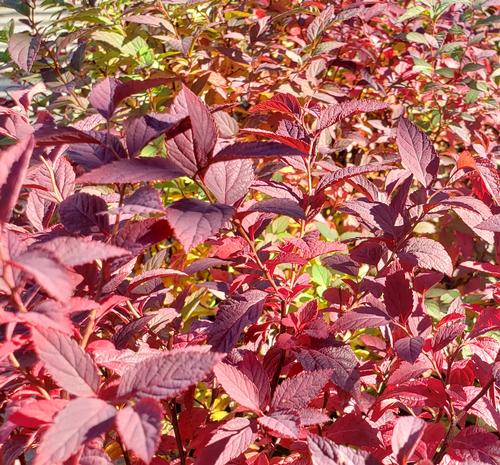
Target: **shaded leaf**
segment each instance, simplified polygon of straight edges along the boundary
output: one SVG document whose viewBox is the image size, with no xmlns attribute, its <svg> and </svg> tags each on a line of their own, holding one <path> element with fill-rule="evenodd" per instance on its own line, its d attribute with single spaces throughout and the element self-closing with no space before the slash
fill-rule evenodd
<svg viewBox="0 0 500 465">
<path fill-rule="evenodd" d="M 372 100 L 350 100 L 337 104 L 329 105 L 321 111 L 320 117 L 317 125 L 316 132 L 319 132 L 331 126 L 341 120 L 346 118 L 351 115 L 360 112 L 371 112 L 381 110 L 387 108 L 389 104 Z"/>
<path fill-rule="evenodd" d="M 304 220 L 306 219 L 304 211 L 298 203 L 290 199 L 268 199 L 256 202 L 249 207 L 247 211 L 255 212 L 272 213 L 279 215 L 284 215 L 299 220 Z"/>
<path fill-rule="evenodd" d="M 428 238 L 420 237 L 413 237 L 408 240 L 398 255 L 401 261 L 407 263 L 412 266 L 417 266 L 421 268 L 442 272 L 449 276 L 453 274 L 453 265 L 451 259 L 446 250 L 440 243 Z"/>
<path fill-rule="evenodd" d="M 409 279 L 406 276 L 404 271 L 400 270 L 388 275 L 385 280 L 384 301 L 387 313 L 394 318 L 398 318 L 404 322 L 408 319 L 412 312 L 414 303 L 413 293 Z"/>
<path fill-rule="evenodd" d="M 277 158 L 293 156 L 302 156 L 305 154 L 298 150 L 277 142 L 240 142 L 228 146 L 219 151 L 213 159 L 212 163 L 229 160 L 255 158 Z"/>
<path fill-rule="evenodd" d="M 411 416 L 407 416 L 398 419 L 393 430 L 391 441 L 392 449 L 398 463 L 398 464 L 405 465 L 413 453 L 424 432 L 426 423 L 422 419 Z"/>
<path fill-rule="evenodd" d="M 500 461 L 500 440 L 495 434 L 488 432 L 481 428 L 476 426 L 468 426 L 461 431 L 451 442 L 448 448 L 448 453 L 451 458 L 460 462 L 477 465 L 497 465 Z"/>
<path fill-rule="evenodd" d="M 273 97 L 252 107 L 250 110 L 251 113 L 259 112 L 274 111 L 280 112 L 289 115 L 300 115 L 301 110 L 300 105 L 296 97 L 288 93 L 276 93 Z"/>
<path fill-rule="evenodd" d="M 422 351 L 424 341 L 422 337 L 405 337 L 398 340 L 394 343 L 394 348 L 398 356 L 402 359 L 411 363 L 414 363 L 417 359 Z"/>
<path fill-rule="evenodd" d="M 71 233 L 86 235 L 107 230 L 109 226 L 107 211 L 107 204 L 103 198 L 83 192 L 79 192 L 69 197 L 62 202 L 59 209 L 60 219 L 66 230 Z"/>
<path fill-rule="evenodd" d="M 338 445 L 326 438 L 310 434 L 307 438 L 307 441 L 313 465 L 332 465 L 336 464 L 349 465 L 380 465 L 380 462 L 367 452 L 350 448 L 342 445 Z"/>
<path fill-rule="evenodd" d="M 36 59 L 41 43 L 42 38 L 39 34 L 31 35 L 27 32 L 21 32 L 15 33 L 10 37 L 8 44 L 8 50 L 11 58 L 21 69 L 27 72 L 31 71 L 32 66 Z"/>
</svg>

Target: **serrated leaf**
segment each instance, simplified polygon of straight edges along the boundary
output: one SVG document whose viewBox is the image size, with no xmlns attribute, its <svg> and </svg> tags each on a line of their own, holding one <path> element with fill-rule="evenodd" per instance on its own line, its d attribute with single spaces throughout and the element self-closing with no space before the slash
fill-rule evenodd
<svg viewBox="0 0 500 465">
<path fill-rule="evenodd" d="M 468 463 L 476 465 L 495 465 L 499 463 L 500 459 L 500 440 L 495 434 L 488 432 L 481 428 L 476 426 L 468 426 L 461 431 L 451 442 L 447 450 L 450 457 L 460 463 Z"/>
<path fill-rule="evenodd" d="M 36 59 L 38 52 L 40 48 L 42 39 L 40 35 L 32 35 L 27 32 L 20 32 L 12 35 L 9 40 L 8 45 L 8 51 L 13 61 L 23 70 L 30 73 L 33 64 Z"/>
<path fill-rule="evenodd" d="M 453 272 L 453 265 L 451 259 L 446 250 L 440 243 L 428 238 L 421 237 L 417 238 L 415 237 L 408 240 L 398 255 L 401 260 L 413 266 L 417 266 L 421 268 L 442 272 L 449 276 L 451 276 Z"/>
<path fill-rule="evenodd" d="M 133 406 L 128 406 L 118 412 L 116 419 L 117 429 L 126 447 L 131 450 L 142 460 L 147 464 L 149 464 L 156 452 L 159 445 L 162 426 L 163 410 L 161 405 L 156 399 L 145 398 L 140 400 Z"/>
<path fill-rule="evenodd" d="M 301 109 L 300 104 L 295 96 L 288 93 L 276 93 L 273 97 L 252 107 L 250 110 L 251 113 L 259 112 L 276 111 L 284 114 L 291 115 L 300 115 Z"/>
<path fill-rule="evenodd" d="M 122 377 L 118 389 L 118 396 L 129 396 L 133 394 L 139 397 L 151 397 L 159 400 L 174 397 L 204 378 L 210 373 L 217 362 L 221 360 L 222 355 L 214 352 L 203 352 L 194 348 L 188 348 L 174 350 L 145 360 L 128 369 Z"/>
<path fill-rule="evenodd" d="M 103 198 L 83 192 L 79 192 L 67 198 L 60 204 L 59 211 L 61 222 L 68 232 L 77 234 L 88 235 L 98 232 L 106 232 L 109 226 L 109 222 L 107 213 L 107 204 Z"/>
<path fill-rule="evenodd" d="M 99 387 L 100 379 L 95 365 L 92 360 L 75 341 L 68 336 L 56 331 L 37 328 L 32 330 L 32 336 L 36 352 L 40 359 L 43 363 L 46 370 L 57 383 L 71 394 L 82 397 L 95 397 Z"/>
<path fill-rule="evenodd" d="M 317 133 L 331 126 L 339 121 L 348 117 L 353 114 L 360 112 L 371 112 L 385 109 L 389 106 L 386 103 L 373 100 L 350 100 L 337 104 L 329 105 L 322 110 L 319 118 L 316 130 Z"/>
<path fill-rule="evenodd" d="M 385 280 L 384 301 L 387 313 L 394 318 L 398 318 L 403 322 L 407 321 L 413 309 L 414 302 L 413 293 L 410 282 L 403 271 L 400 270 L 388 275 Z"/>
<path fill-rule="evenodd" d="M 336 464 L 349 465 L 380 465 L 380 462 L 367 452 L 361 450 L 357 450 L 344 446 L 335 444 L 333 441 L 323 437 L 309 434 L 307 441 L 313 465 L 332 465 Z"/>
</svg>

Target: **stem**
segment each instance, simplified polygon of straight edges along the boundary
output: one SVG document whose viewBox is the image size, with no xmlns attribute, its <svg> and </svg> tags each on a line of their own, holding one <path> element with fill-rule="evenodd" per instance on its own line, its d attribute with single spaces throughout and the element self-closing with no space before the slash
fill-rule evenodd
<svg viewBox="0 0 500 465">
<path fill-rule="evenodd" d="M 95 319 L 96 319 L 97 311 L 98 310 L 94 309 L 90 312 L 89 317 L 89 319 L 80 343 L 80 345 L 84 350 L 88 342 L 90 337 L 94 329 Z"/>
<path fill-rule="evenodd" d="M 122 442 L 118 434 L 116 437 L 116 440 L 120 447 L 122 451 L 124 459 L 126 465 L 131 465 L 131 461 L 127 451 Z"/>
<path fill-rule="evenodd" d="M 183 445 L 181 433 L 177 417 L 176 406 L 175 401 L 171 401 L 173 402 L 169 402 L 169 408 L 171 416 L 172 425 L 174 430 L 175 437 L 178 449 L 180 462 L 181 465 L 186 465 L 186 456 Z"/>
</svg>

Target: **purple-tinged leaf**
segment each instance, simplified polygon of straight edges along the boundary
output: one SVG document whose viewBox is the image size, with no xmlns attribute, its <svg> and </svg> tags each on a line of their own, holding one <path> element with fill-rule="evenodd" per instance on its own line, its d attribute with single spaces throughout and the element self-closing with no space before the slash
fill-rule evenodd
<svg viewBox="0 0 500 465">
<path fill-rule="evenodd" d="M 74 192 L 75 182 L 75 173 L 70 163 L 64 157 L 60 157 L 54 162 L 47 160 L 46 163 L 41 163 L 29 172 L 24 183 L 26 187 L 30 187 L 36 190 L 37 195 L 46 200 L 59 203 Z"/>
<path fill-rule="evenodd" d="M 417 360 L 422 351 L 424 339 L 421 337 L 405 337 L 398 340 L 394 343 L 394 348 L 398 356 L 402 359 L 408 362 L 413 363 Z"/>
<path fill-rule="evenodd" d="M 328 370 L 331 374 L 330 378 L 333 383 L 342 389 L 348 392 L 352 390 L 359 379 L 359 374 L 357 368 L 358 362 L 352 350 L 347 346 L 341 346 L 337 347 L 333 346 L 319 349 L 320 350 L 308 349 L 298 349 L 296 352 L 297 359 L 306 371 L 316 372 L 318 370 Z"/>
<path fill-rule="evenodd" d="M 381 463 L 374 457 L 365 451 L 353 449 L 342 445 L 338 445 L 326 438 L 310 434 L 307 438 L 308 445 L 313 465 L 335 465 L 339 464 L 346 465 L 380 465 Z"/>
<path fill-rule="evenodd" d="M 184 271 L 185 274 L 190 275 L 213 268 L 219 266 L 223 265 L 227 265 L 231 263 L 230 261 L 216 258 L 212 257 L 203 258 L 196 261 L 187 266 Z"/>
<path fill-rule="evenodd" d="M 260 413 L 265 407 L 263 403 L 265 399 L 261 399 L 259 387 L 244 373 L 235 366 L 229 365 L 225 363 L 220 363 L 214 367 L 214 372 L 219 382 L 230 397 L 242 406 L 247 408 L 254 412 Z"/>
<path fill-rule="evenodd" d="M 13 33 L 8 42 L 8 51 L 13 61 L 23 70 L 27 72 L 31 71 L 32 66 L 36 59 L 41 43 L 42 39 L 40 35 L 31 35 L 27 32 Z"/>
<path fill-rule="evenodd" d="M 280 384 L 276 389 L 272 400 L 271 407 L 272 411 L 299 411 L 307 406 L 321 391 L 327 383 L 332 374 L 332 370 L 317 370 L 310 372 L 302 372 L 295 376 L 287 379 Z"/>
<path fill-rule="evenodd" d="M 432 340 L 432 348 L 434 352 L 440 351 L 459 336 L 464 333 L 465 326 L 464 321 L 464 317 L 461 315 L 458 320 L 454 320 L 444 325 L 439 327 L 435 333 Z"/>
<path fill-rule="evenodd" d="M 497 465 L 500 461 L 500 440 L 496 435 L 476 426 L 468 426 L 458 433 L 451 442 L 448 448 L 448 453 L 451 458 L 461 463 L 465 463 L 473 465 Z"/>
<path fill-rule="evenodd" d="M 195 465 L 224 465 L 236 458 L 246 451 L 256 438 L 256 429 L 254 423 L 245 418 L 239 417 L 230 420 L 219 427 L 217 429 L 206 445 L 202 449 L 197 452 L 197 457 L 195 461 Z"/>
<path fill-rule="evenodd" d="M 213 159 L 211 163 L 238 159 L 261 158 L 279 158 L 293 156 L 304 156 L 305 154 L 301 151 L 292 148 L 283 144 L 275 142 L 239 142 L 228 146 L 219 151 Z"/>
<path fill-rule="evenodd" d="M 222 204 L 212 204 L 196 199 L 182 199 L 171 204 L 166 211 L 165 216 L 177 238 L 184 248 L 186 252 L 195 247 L 219 231 L 230 219 L 233 213 L 232 207 Z"/>
<path fill-rule="evenodd" d="M 170 110 L 170 114 L 176 117 L 182 117 L 189 116 L 191 123 L 191 128 L 167 140 L 166 144 L 170 160 L 182 169 L 189 175 L 193 176 L 206 167 L 212 157 L 214 148 L 217 140 L 217 130 L 215 122 L 208 108 L 200 98 L 185 86 L 183 86 L 182 90 L 175 98 Z"/>
<path fill-rule="evenodd" d="M 159 445 L 162 427 L 163 410 L 161 405 L 156 399 L 145 398 L 139 400 L 133 407 L 128 406 L 118 412 L 116 419 L 117 429 L 127 449 L 131 450 L 143 461 L 147 464 L 151 461 Z"/>
<path fill-rule="evenodd" d="M 303 153 L 305 155 L 309 153 L 310 149 L 310 144 L 303 140 L 294 138 L 287 135 L 255 128 L 245 128 L 240 130 L 240 133 L 245 134 L 249 134 L 270 139 L 271 139 L 284 144 Z"/>
<path fill-rule="evenodd" d="M 422 438 L 426 425 L 425 421 L 419 418 L 411 416 L 398 418 L 393 431 L 391 441 L 393 453 L 399 465 L 405 465 L 415 450 L 419 441 Z"/>
<path fill-rule="evenodd" d="M 98 110 L 101 115 L 107 119 L 111 118 L 116 108 L 122 100 L 134 94 L 141 93 L 151 88 L 163 85 L 172 82 L 173 78 L 153 78 L 142 80 L 135 80 L 121 81 L 112 77 L 108 77 L 93 86 L 88 98 L 91 105 Z"/>
<path fill-rule="evenodd" d="M 72 267 L 94 262 L 96 260 L 105 260 L 111 258 L 130 255 L 130 251 L 108 244 L 102 242 L 89 240 L 84 238 L 71 237 L 67 236 L 61 236 L 40 244 L 39 247 L 50 252 L 63 264 L 67 266 Z"/>
<path fill-rule="evenodd" d="M 339 317 L 333 324 L 331 329 L 335 332 L 341 332 L 350 331 L 367 328 L 377 328 L 389 324 L 391 319 L 383 309 L 367 303 L 346 313 Z"/>
<path fill-rule="evenodd" d="M 247 211 L 252 212 L 274 213 L 275 214 L 288 216 L 297 220 L 304 220 L 306 219 L 304 211 L 298 203 L 289 199 L 266 199 L 255 203 L 250 206 Z"/>
<path fill-rule="evenodd" d="M 132 292 L 138 294 L 147 294 L 152 291 L 141 289 L 136 289 L 142 286 L 149 281 L 152 281 L 156 283 L 161 283 L 162 278 L 174 276 L 187 276 L 184 272 L 178 270 L 172 269 L 166 269 L 161 268 L 157 269 L 151 270 L 138 274 L 130 281 L 128 288 L 128 292 Z"/>
<path fill-rule="evenodd" d="M 398 221 L 398 214 L 391 206 L 381 202 L 372 201 L 368 201 L 364 199 L 345 201 L 339 210 L 355 216 L 373 233 L 376 234 L 382 232 L 393 237 L 399 237 L 399 229 L 396 225 Z"/>
<path fill-rule="evenodd" d="M 68 336 L 56 331 L 37 328 L 39 329 L 32 329 L 32 336 L 36 352 L 38 356 L 43 363 L 46 370 L 57 383 L 64 389 L 75 396 L 84 397 L 95 397 L 99 387 L 100 379 L 95 365 L 92 360 L 75 341 Z"/>
<path fill-rule="evenodd" d="M 107 431 L 112 425 L 112 421 L 116 414 L 116 409 L 102 400 L 94 398 L 78 398 L 70 401 L 64 409 L 57 415 L 53 424 L 42 437 L 40 444 L 37 449 L 33 465 L 51 465 L 63 463 L 80 449 L 84 443 L 99 436 Z"/>
<path fill-rule="evenodd" d="M 186 174 L 177 166 L 168 159 L 157 157 L 139 158 L 118 160 L 98 167 L 84 174 L 77 179 L 77 183 L 82 184 L 108 184 L 115 183 L 119 184 L 155 181 L 166 181 L 171 180 Z"/>
<path fill-rule="evenodd" d="M 492 198 L 496 205 L 500 205 L 500 175 L 497 167 L 495 163 L 488 159 L 483 157 L 475 156 L 474 159 L 474 166 L 485 186 L 487 191 L 489 192 Z"/>
<path fill-rule="evenodd" d="M 347 249 L 346 245 L 340 242 L 327 242 L 319 239 L 319 234 L 314 233 L 310 233 L 301 238 L 290 238 L 285 240 L 285 244 L 291 244 L 297 248 L 302 256 L 308 260 L 318 257 L 327 253 L 343 251 Z"/>
<path fill-rule="evenodd" d="M 144 215 L 146 216 L 151 214 L 164 213 L 165 209 L 160 194 L 160 190 L 150 186 L 145 185 L 132 192 L 133 193 L 125 198 L 122 206 L 112 208 L 108 211 L 111 214 Z"/>
<path fill-rule="evenodd" d="M 319 132 L 346 118 L 353 114 L 361 112 L 371 112 L 386 109 L 388 104 L 372 100 L 351 100 L 336 104 L 330 105 L 321 111 L 316 131 Z"/>
<path fill-rule="evenodd" d="M 107 211 L 107 204 L 103 198 L 83 192 L 79 192 L 67 198 L 60 205 L 59 212 L 61 222 L 68 232 L 76 234 L 89 235 L 94 233 L 107 231 L 109 226 Z"/>
<path fill-rule="evenodd" d="M 420 237 L 419 238 L 413 237 L 408 240 L 398 255 L 401 261 L 410 265 L 430 270 L 435 270 L 444 273 L 450 277 L 453 272 L 453 265 L 451 259 L 446 250 L 440 243 L 428 238 Z"/>
<path fill-rule="evenodd" d="M 369 163 L 369 164 L 358 166 L 348 166 L 343 168 L 339 168 L 332 172 L 323 176 L 320 180 L 316 188 L 316 192 L 322 191 L 333 184 L 345 181 L 351 178 L 364 174 L 372 172 L 390 170 L 395 168 L 387 163 Z"/>
<path fill-rule="evenodd" d="M 303 198 L 303 194 L 296 186 L 289 184 L 277 182 L 271 180 L 267 181 L 257 180 L 252 184 L 251 189 L 265 194 L 273 198 L 278 199 L 288 199 L 296 202 L 300 202 Z"/>
<path fill-rule="evenodd" d="M 70 271 L 61 264 L 50 252 L 39 250 L 33 250 L 16 257 L 12 264 L 30 276 L 39 285 L 46 291 L 48 295 L 62 302 L 68 301 L 72 296 L 74 287 L 77 283 L 73 281 Z"/>
<path fill-rule="evenodd" d="M 244 197 L 248 192 L 254 180 L 254 172 L 252 160 L 231 160 L 223 162 L 215 163 L 210 165 L 203 176 L 203 181 L 205 185 L 215 196 L 218 202 L 228 205 L 232 205 Z"/>
<path fill-rule="evenodd" d="M 378 431 L 372 426 L 358 413 L 352 412 L 340 417 L 333 423 L 326 427 L 324 435 L 338 444 L 347 444 L 359 447 L 371 447 L 371 448 L 379 446 L 381 442 L 378 437 Z"/>
<path fill-rule="evenodd" d="M 251 113 L 260 112 L 266 112 L 271 110 L 286 114 L 291 116 L 296 115 L 300 115 L 301 109 L 300 104 L 296 98 L 296 97 L 288 93 L 276 93 L 272 98 L 253 106 L 250 110 Z"/>
<path fill-rule="evenodd" d="M 265 292 L 257 290 L 251 290 L 241 294 L 235 295 L 225 300 L 219 305 L 215 320 L 209 328 L 207 342 L 211 345 L 213 350 L 223 352 L 228 352 L 235 346 L 238 341 L 242 331 L 246 326 L 257 321 L 263 308 L 266 296 Z"/>
<path fill-rule="evenodd" d="M 403 271 L 400 270 L 388 275 L 385 280 L 384 301 L 387 313 L 393 318 L 398 318 L 403 322 L 407 321 L 412 312 L 414 303 L 413 293 L 410 282 Z"/>
<path fill-rule="evenodd" d="M 258 422 L 267 429 L 270 430 L 272 435 L 280 438 L 298 439 L 300 431 L 300 418 L 297 413 L 289 412 L 275 412 L 267 416 L 265 415 L 258 418 Z"/>
<path fill-rule="evenodd" d="M 87 447 L 85 446 L 79 459 L 78 465 L 114 465 L 110 458 L 105 451 L 99 448 Z"/>
<path fill-rule="evenodd" d="M 496 214 L 488 218 L 480 223 L 481 224 L 476 225 L 476 228 L 479 229 L 487 231 L 495 232 L 499 233 L 500 231 L 500 214 Z"/>
<path fill-rule="evenodd" d="M 88 132 L 69 126 L 58 127 L 58 126 L 49 125 L 37 128 L 34 134 L 36 147 L 52 146 L 70 144 L 100 144 L 101 142 L 92 131 Z"/>
<path fill-rule="evenodd" d="M 322 258 L 322 263 L 327 266 L 341 273 L 347 274 L 353 276 L 357 276 L 359 272 L 360 267 L 359 263 L 356 262 L 346 255 L 338 254 L 337 254 Z"/>
<path fill-rule="evenodd" d="M 126 371 L 122 377 L 118 389 L 118 396 L 122 397 L 134 394 L 139 397 L 152 397 L 160 400 L 176 396 L 203 379 L 211 372 L 216 363 L 222 359 L 223 355 L 215 352 L 203 352 L 193 347 L 166 352 L 138 363 Z"/>
<path fill-rule="evenodd" d="M 17 201 L 31 157 L 34 145 L 34 140 L 32 134 L 21 141 L 9 146 L 4 150 L 0 152 L 0 224 L 8 222 L 10 218 L 12 211 Z"/>
<path fill-rule="evenodd" d="M 397 144 L 401 158 L 402 165 L 421 183 L 426 187 L 430 186 L 436 178 L 439 166 L 439 158 L 433 147 L 432 143 L 428 137 L 414 124 L 405 118 L 400 118 L 397 130 Z"/>
<path fill-rule="evenodd" d="M 126 145 L 130 157 L 136 156 L 148 144 L 162 134 L 166 134 L 167 138 L 176 135 L 177 131 L 182 132 L 182 126 L 189 119 L 185 117 L 159 113 L 152 113 L 130 118 L 124 122 L 124 130 L 126 138 Z"/>
<path fill-rule="evenodd" d="M 327 5 L 323 11 L 311 21 L 307 28 L 307 37 L 310 42 L 313 42 L 320 38 L 333 23 L 337 16 L 335 13 L 335 9 L 334 5 Z M 347 9 L 340 11 L 347 11 Z"/>
</svg>

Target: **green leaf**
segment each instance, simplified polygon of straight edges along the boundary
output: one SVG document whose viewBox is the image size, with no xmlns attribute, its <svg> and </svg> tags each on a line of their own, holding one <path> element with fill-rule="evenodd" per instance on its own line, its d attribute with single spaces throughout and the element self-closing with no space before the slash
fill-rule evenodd
<svg viewBox="0 0 500 465">
<path fill-rule="evenodd" d="M 428 45 L 428 42 L 424 34 L 419 33 L 415 32 L 411 32 L 406 34 L 406 38 L 409 42 L 418 43 L 426 45 Z"/>
<path fill-rule="evenodd" d="M 477 21 L 475 25 L 476 26 L 489 25 L 494 24 L 498 22 L 500 22 L 500 15 L 491 15 L 486 18 L 483 18 Z"/>
<path fill-rule="evenodd" d="M 471 72 L 476 71 L 482 69 L 484 69 L 484 66 L 480 64 L 474 63 L 468 63 L 464 65 L 462 69 L 463 72 Z"/>
<path fill-rule="evenodd" d="M 23 16 L 29 17 L 30 13 L 30 9 L 28 5 L 21 0 L 0 0 L 0 6 L 7 8 L 12 9 L 18 13 Z"/>
<path fill-rule="evenodd" d="M 330 271 L 325 267 L 321 265 L 317 264 L 313 264 L 311 272 L 311 277 L 312 281 L 320 286 L 327 287 L 329 286 L 332 277 Z"/>
<path fill-rule="evenodd" d="M 424 60 L 419 58 L 414 58 L 414 64 L 415 62 L 413 69 L 429 76 L 432 76 L 433 68 L 431 64 Z"/>
<path fill-rule="evenodd" d="M 398 22 L 402 22 L 413 18 L 420 15 L 421 14 L 427 10 L 424 7 L 420 6 L 414 6 L 409 8 L 408 8 L 405 13 L 404 13 L 396 19 Z"/>
<path fill-rule="evenodd" d="M 440 68 L 436 69 L 436 73 L 440 75 L 441 76 L 448 78 L 453 78 L 454 76 L 454 70 L 447 67 L 443 67 L 445 68 Z"/>
</svg>

